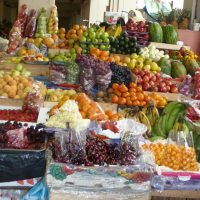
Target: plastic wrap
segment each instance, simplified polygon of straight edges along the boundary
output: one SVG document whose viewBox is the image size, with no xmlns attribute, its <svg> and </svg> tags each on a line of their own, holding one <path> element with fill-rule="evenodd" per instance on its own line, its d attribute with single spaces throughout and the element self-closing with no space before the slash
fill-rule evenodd
<svg viewBox="0 0 200 200">
<path fill-rule="evenodd" d="M 78 93 L 76 99 L 74 99 L 78 102 L 79 108 L 80 111 L 83 117 L 83 118 L 87 118 L 93 121 L 94 120 L 101 121 L 105 119 L 106 117 L 104 112 L 98 103 L 93 101 L 84 93 Z"/>
<path fill-rule="evenodd" d="M 175 170 L 190 171 L 198 171 L 199 169 L 198 164 L 196 159 L 196 155 L 194 147 L 193 138 L 191 132 L 185 132 L 181 131 L 179 132 L 175 131 L 171 131 L 168 138 L 168 141 L 164 149 L 163 156 L 163 165 L 167 167 L 171 168 Z"/>
<path fill-rule="evenodd" d="M 71 84 L 75 84 L 79 83 L 80 68 L 78 64 L 76 62 L 72 61 L 70 62 L 66 62 L 65 68 L 66 72 L 66 82 Z"/>
<path fill-rule="evenodd" d="M 56 84 L 61 84 L 66 82 L 66 74 L 65 69 L 63 65 L 58 65 L 53 63 L 51 64 L 50 73 L 50 78 L 51 82 L 52 82 Z"/>
<path fill-rule="evenodd" d="M 200 71 L 198 71 L 195 73 L 194 86 L 194 99 L 196 99 L 200 100 Z"/>
<path fill-rule="evenodd" d="M 33 199 L 37 200 L 41 199 L 42 200 L 49 200 L 49 193 L 48 189 L 43 180 L 39 182 L 32 188 L 31 188 L 23 198 L 20 199 L 23 200 L 29 200 Z"/>
<path fill-rule="evenodd" d="M 69 199 L 74 197 L 74 194 L 77 199 L 117 199 L 127 199 L 140 198 L 145 200 L 149 199 L 150 185 L 150 181 L 155 169 L 148 165 L 140 165 L 124 167 L 76 167 L 63 164 L 55 163 L 51 163 L 48 169 L 47 174 L 47 184 L 50 189 L 50 195 L 52 198 L 56 196 L 61 199 Z"/>
<path fill-rule="evenodd" d="M 15 53 L 20 44 L 22 39 L 21 26 L 20 20 L 16 20 L 16 21 L 13 26 L 9 34 L 9 42 L 7 52 L 10 53 Z"/>
<path fill-rule="evenodd" d="M 37 14 L 36 10 L 32 9 L 29 14 L 26 27 L 24 35 L 26 36 L 24 37 L 27 37 L 32 38 L 34 35 L 36 30 Z"/>
<path fill-rule="evenodd" d="M 0 150 L 0 164 L 1 162 L 0 169 L 0 182 L 7 182 L 35 178 L 44 176 L 46 164 L 45 150 L 38 151 L 22 150 Z"/>
<path fill-rule="evenodd" d="M 20 190 L 5 190 L 1 189 L 0 192 L 0 199 L 5 200 L 22 200 L 20 199 L 24 196 L 25 192 L 26 191 Z"/>
<path fill-rule="evenodd" d="M 65 131 L 64 129 L 59 131 L 55 132 L 54 138 L 55 138 L 50 146 L 50 148 L 52 151 L 52 155 L 54 159 L 56 162 L 60 162 L 78 165 L 81 165 L 85 163 L 86 161 L 86 156 L 84 147 L 86 142 L 86 136 L 84 132 L 81 132 L 73 130 L 69 127 L 69 123 L 67 123 L 67 128 Z"/>
<path fill-rule="evenodd" d="M 17 20 L 19 20 L 21 24 L 21 33 L 23 38 L 25 37 L 25 33 L 26 27 L 28 16 L 28 6 L 25 4 L 24 3 L 21 7 L 21 9 L 18 15 Z"/>
<path fill-rule="evenodd" d="M 187 75 L 184 80 L 179 87 L 179 92 L 184 95 L 189 96 L 191 97 L 193 92 L 193 88 L 191 87 L 192 81 L 193 78 L 189 75 Z"/>
</svg>

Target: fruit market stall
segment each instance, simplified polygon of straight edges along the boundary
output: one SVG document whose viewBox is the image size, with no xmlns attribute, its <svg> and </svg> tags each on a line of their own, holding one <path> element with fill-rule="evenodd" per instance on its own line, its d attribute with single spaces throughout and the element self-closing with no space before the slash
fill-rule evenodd
<svg viewBox="0 0 200 200">
<path fill-rule="evenodd" d="M 22 189 L 16 181 L 34 183 L 27 186 L 29 190 L 24 197 L 24 191 L 18 193 L 19 198 L 23 196 L 24 200 L 39 196 L 44 199 L 70 199 L 73 194 L 78 198 L 97 199 L 107 198 L 112 199 L 149 199 L 152 191 L 152 196 L 165 196 L 171 190 L 190 191 L 193 198 L 200 188 L 200 139 L 199 132 L 200 110 L 200 87 L 199 83 L 200 75 L 200 57 L 190 49 L 183 47 L 166 51 L 155 46 L 149 42 L 156 42 L 163 45 L 169 44 L 174 45 L 178 42 L 178 31 L 169 24 L 162 28 L 158 23 L 136 22 L 129 18 L 128 23 L 107 26 L 94 24 L 89 27 L 75 25 L 69 30 L 58 28 L 57 11 L 55 5 L 49 15 L 43 7 L 38 11 L 31 9 L 26 5 L 22 5 L 17 19 L 10 32 L 9 42 L 7 52 L 0 53 L 0 158 L 2 162 L 0 169 L 0 188 L 13 189 L 14 184 L 18 190 Z M 10 194 L 9 198 L 17 193 L 8 192 L 1 189 L 0 195 Z M 170 194 L 176 197 L 175 191 Z"/>
</svg>

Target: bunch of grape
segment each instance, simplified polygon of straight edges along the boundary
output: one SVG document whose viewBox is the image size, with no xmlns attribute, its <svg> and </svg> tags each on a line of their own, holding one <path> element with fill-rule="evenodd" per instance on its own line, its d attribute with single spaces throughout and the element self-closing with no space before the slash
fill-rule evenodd
<svg viewBox="0 0 200 200">
<path fill-rule="evenodd" d="M 114 83 L 123 84 L 123 83 L 127 86 L 129 86 L 130 82 L 132 82 L 132 80 L 131 71 L 127 68 L 116 64 L 116 63 L 112 63 L 111 62 L 110 67 L 112 71 L 111 86 Z"/>
</svg>

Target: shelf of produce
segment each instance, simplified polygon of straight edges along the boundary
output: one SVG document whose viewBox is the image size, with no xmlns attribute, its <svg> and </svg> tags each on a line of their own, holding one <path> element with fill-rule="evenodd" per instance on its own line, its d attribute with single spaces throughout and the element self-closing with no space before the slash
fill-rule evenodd
<svg viewBox="0 0 200 200">
<path fill-rule="evenodd" d="M 75 195 L 60 194 L 54 193 L 50 193 L 50 200 L 55 200 L 53 199 L 60 200 L 69 200 L 74 199 L 74 196 Z M 150 200 L 150 199 L 149 195 L 145 195 L 145 196 L 131 198 L 127 198 L 127 200 L 133 200 L 131 199 L 138 200 Z M 104 199 L 115 200 L 112 198 L 110 198 L 106 195 L 102 195 L 98 198 L 96 198 L 94 199 L 96 200 L 100 200 Z M 79 197 L 81 198 L 76 197 L 75 199 L 78 200 L 82 200 L 86 199 L 88 200 L 92 200 L 95 198 L 88 198 L 86 197 L 87 198 Z"/>
<path fill-rule="evenodd" d="M 32 76 L 38 76 L 42 75 L 44 76 L 49 74 L 49 69 L 50 65 L 36 65 L 24 64 L 24 66 L 27 70 L 31 72 Z M 14 68 L 17 65 L 15 64 L 8 63 L 4 63 L 0 65 L 0 70 L 2 70 L 10 72 L 10 70 Z"/>
<path fill-rule="evenodd" d="M 180 198 L 180 200 L 185 200 L 189 198 L 190 199 L 197 199 L 199 200 L 200 198 L 200 190 L 197 191 L 193 190 L 194 191 L 190 190 L 189 191 L 187 190 L 167 190 L 165 191 L 160 192 L 154 191 L 152 191 L 151 194 L 153 200 L 159 200 L 165 198 Z"/>
<path fill-rule="evenodd" d="M 50 49 L 49 48 L 48 53 L 52 55 L 56 55 L 60 53 L 66 53 L 70 51 L 67 49 Z"/>
<path fill-rule="evenodd" d="M 190 46 L 175 45 L 171 44 L 161 43 L 151 42 L 150 45 L 152 45 L 159 49 L 168 50 L 178 50 L 182 47 L 187 48 L 185 49 L 190 49 Z"/>
<path fill-rule="evenodd" d="M 100 106 L 103 110 L 112 110 L 113 112 L 117 112 L 118 106 L 117 104 L 109 103 L 102 102 L 98 102 Z M 44 107 L 49 108 L 50 108 L 58 104 L 57 102 L 51 102 L 45 101 L 44 103 Z"/>
<path fill-rule="evenodd" d="M 23 104 L 23 99 L 19 99 L 5 98 L 1 98 L 0 96 L 0 105 L 3 106 L 8 106 L 21 107 Z M 44 100 L 41 100 L 39 103 L 39 104 L 42 108 L 44 105 Z"/>
</svg>

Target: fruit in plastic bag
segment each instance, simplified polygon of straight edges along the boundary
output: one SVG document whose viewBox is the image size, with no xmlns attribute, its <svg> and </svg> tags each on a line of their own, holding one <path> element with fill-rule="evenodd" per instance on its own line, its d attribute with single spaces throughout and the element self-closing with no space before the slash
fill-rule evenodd
<svg viewBox="0 0 200 200">
<path fill-rule="evenodd" d="M 21 22 L 18 20 L 17 19 L 13 26 L 9 34 L 9 41 L 8 48 L 7 52 L 10 53 L 14 53 L 19 46 L 22 39 L 21 26 Z"/>
<path fill-rule="evenodd" d="M 26 28 L 24 35 L 26 37 L 32 38 L 34 35 L 36 30 L 37 14 L 36 10 L 34 9 L 33 8 L 30 12 L 30 13 L 28 17 Z"/>
<path fill-rule="evenodd" d="M 26 27 L 28 16 L 28 8 L 27 4 L 23 4 L 21 7 L 21 9 L 18 15 L 17 20 L 19 20 L 21 24 L 21 30 L 22 36 L 24 39 L 25 35 L 25 33 L 24 35 L 26 28 Z"/>
<path fill-rule="evenodd" d="M 47 15 L 45 7 L 44 9 L 43 7 L 40 11 L 37 24 L 37 29 L 35 35 L 36 39 L 38 37 L 44 37 L 47 33 L 47 26 L 46 28 L 47 22 Z"/>
<path fill-rule="evenodd" d="M 48 33 L 51 34 L 57 34 L 58 32 L 58 15 L 57 8 L 58 7 L 54 6 L 51 11 L 51 12 L 50 16 L 48 20 L 48 26 L 47 24 L 48 28 Z"/>
<path fill-rule="evenodd" d="M 164 150 L 164 154 L 162 160 L 162 164 L 167 167 L 174 169 L 172 170 L 192 171 L 198 171 L 198 164 L 196 160 L 196 155 L 194 147 L 193 138 L 191 132 L 177 131 L 175 130 L 170 132 L 167 143 Z"/>
<path fill-rule="evenodd" d="M 198 71 L 200 70 L 196 71 L 194 79 L 194 99 L 198 99 L 199 101 L 200 97 L 200 71 Z"/>
</svg>

